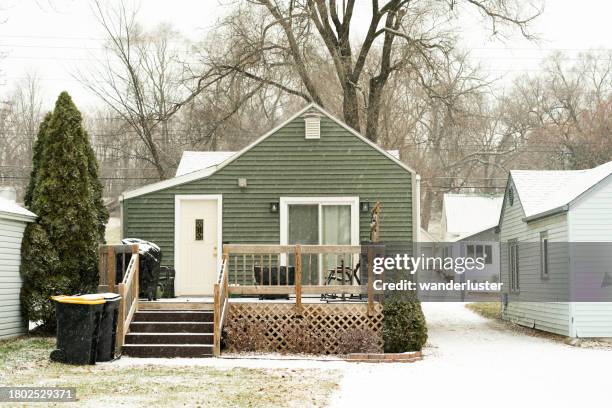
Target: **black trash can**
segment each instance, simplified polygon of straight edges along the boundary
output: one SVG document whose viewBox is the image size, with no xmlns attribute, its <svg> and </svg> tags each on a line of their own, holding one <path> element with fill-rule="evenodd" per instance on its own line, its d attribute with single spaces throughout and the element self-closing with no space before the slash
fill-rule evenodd
<svg viewBox="0 0 612 408">
<path fill-rule="evenodd" d="M 149 300 L 157 300 L 157 289 L 159 282 L 160 270 L 160 266 L 162 258 L 162 253 L 160 247 L 155 244 L 156 243 L 134 238 L 127 238 L 122 240 L 123 244 L 128 245 L 139 244 L 139 250 L 140 259 L 139 266 L 139 280 L 140 296 L 148 299 Z"/>
<path fill-rule="evenodd" d="M 57 333 L 57 347 L 50 355 L 51 360 L 71 364 L 95 364 L 100 322 L 103 312 L 105 301 L 101 295 L 84 295 L 82 296 L 56 296 L 52 297 L 56 305 Z"/>
<path fill-rule="evenodd" d="M 119 306 L 121 298 L 118 294 L 112 293 L 106 293 L 102 295 L 105 301 L 101 318 L 97 348 L 96 360 L 101 362 L 115 360 L 115 351 Z"/>
</svg>

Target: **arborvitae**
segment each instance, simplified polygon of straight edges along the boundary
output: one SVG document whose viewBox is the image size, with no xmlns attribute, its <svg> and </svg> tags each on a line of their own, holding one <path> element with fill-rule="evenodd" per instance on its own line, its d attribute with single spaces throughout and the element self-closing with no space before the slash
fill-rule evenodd
<svg viewBox="0 0 612 408">
<path fill-rule="evenodd" d="M 100 243 L 105 243 L 105 225 L 107 224 L 109 217 L 109 213 L 103 202 L 103 185 L 98 177 L 98 164 L 95 157 L 95 153 L 89 141 L 87 144 L 87 152 L 89 167 L 90 178 L 92 182 L 92 186 L 94 191 L 94 204 L 97 211 L 98 223 L 98 236 Z M 88 142 L 89 140 L 87 133 L 84 134 Z"/>
<path fill-rule="evenodd" d="M 52 112 L 48 112 L 45 116 L 39 127 L 37 138 L 33 146 L 32 168 L 29 182 L 25 194 L 24 202 L 26 207 L 30 208 L 32 203 L 32 196 L 40 163 L 40 159 L 46 143 L 46 131 L 50 120 L 52 116 Z"/>
<path fill-rule="evenodd" d="M 31 195 L 29 208 L 39 217 L 36 223 L 27 227 L 22 248 L 22 273 L 24 280 L 22 295 L 22 305 L 28 320 L 41 320 L 46 327 L 53 327 L 55 318 L 49 296 L 57 294 L 71 294 L 95 291 L 97 284 L 97 247 L 103 240 L 104 225 L 109 217 L 102 204 L 102 186 L 97 177 L 97 164 L 88 137 L 82 126 L 82 116 L 66 92 L 61 92 L 52 115 L 41 126 L 44 130 L 37 159 L 37 167 Z"/>
</svg>

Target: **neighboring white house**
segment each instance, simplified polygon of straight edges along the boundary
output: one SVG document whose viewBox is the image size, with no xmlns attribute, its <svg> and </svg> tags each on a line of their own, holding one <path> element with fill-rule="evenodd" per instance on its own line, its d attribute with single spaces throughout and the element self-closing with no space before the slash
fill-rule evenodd
<svg viewBox="0 0 612 408">
<path fill-rule="evenodd" d="M 604 299 L 611 299 L 605 291 L 612 292 L 612 283 L 606 289 L 605 280 L 612 272 L 612 252 L 595 243 L 612 243 L 612 161 L 592 169 L 564 171 L 511 171 L 508 179 L 500 221 L 501 261 L 501 276 L 504 283 L 503 318 L 531 327 L 571 337 L 612 337 L 612 302 L 597 302 L 575 301 L 574 292 L 590 280 L 600 290 L 604 291 Z M 585 248 L 597 249 L 585 257 Z"/>
<path fill-rule="evenodd" d="M 465 278 L 475 282 L 481 282 L 485 281 L 494 282 L 499 282 L 499 245 L 495 244 L 500 240 L 497 229 L 504 196 L 480 194 L 457 194 L 445 193 L 443 199 L 442 218 L 441 223 L 443 241 L 446 242 L 443 256 L 464 257 L 485 257 L 485 267 L 482 271 L 474 270 L 466 272 Z"/>
<path fill-rule="evenodd" d="M 22 281 L 20 275 L 20 264 L 22 236 L 27 223 L 35 221 L 37 215 L 19 206 L 12 200 L 0 196 L 0 339 L 17 336 L 26 333 L 26 327 L 20 311 L 20 292 Z"/>
</svg>

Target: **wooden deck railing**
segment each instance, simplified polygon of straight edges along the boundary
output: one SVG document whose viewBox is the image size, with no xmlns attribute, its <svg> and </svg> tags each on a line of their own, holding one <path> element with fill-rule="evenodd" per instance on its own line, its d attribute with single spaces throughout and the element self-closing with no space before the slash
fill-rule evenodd
<svg viewBox="0 0 612 408">
<path fill-rule="evenodd" d="M 214 348 L 213 353 L 216 357 L 220 355 L 220 346 L 223 326 L 227 315 L 227 309 L 229 296 L 228 271 L 228 265 L 229 263 L 226 254 L 224 254 L 221 269 L 217 280 L 214 285 L 214 321 L 213 334 Z"/>
<path fill-rule="evenodd" d="M 100 258 L 99 263 L 99 281 L 98 292 L 110 292 L 119 294 L 121 298 L 119 305 L 117 329 L 116 342 L 117 349 L 120 350 L 123 345 L 131 322 L 138 309 L 139 289 L 139 248 L 137 244 L 134 245 L 104 245 L 100 246 L 99 251 Z M 118 275 L 121 280 L 116 284 Z"/>
<path fill-rule="evenodd" d="M 322 295 L 326 297 L 343 297 L 347 295 L 356 295 L 363 298 L 367 295 L 369 309 L 372 314 L 374 307 L 373 277 L 372 268 L 374 253 L 369 247 L 364 253 L 362 246 L 342 245 L 260 245 L 226 244 L 223 248 L 229 282 L 228 294 L 253 295 L 295 295 L 295 303 L 298 310 L 302 309 L 302 299 L 304 295 Z"/>
<path fill-rule="evenodd" d="M 122 282 L 118 286 L 118 292 L 121 297 L 119 308 L 118 324 L 117 329 L 117 346 L 120 351 L 125 341 L 125 337 L 128 331 L 131 322 L 138 309 L 139 303 L 139 254 L 135 253 L 131 258 Z"/>
</svg>

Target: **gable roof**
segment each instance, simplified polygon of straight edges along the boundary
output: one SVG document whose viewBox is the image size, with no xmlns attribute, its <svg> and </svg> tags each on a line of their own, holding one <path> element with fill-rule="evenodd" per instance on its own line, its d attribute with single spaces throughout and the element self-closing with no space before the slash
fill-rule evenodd
<svg viewBox="0 0 612 408">
<path fill-rule="evenodd" d="M 224 161 L 236 154 L 236 152 L 228 151 L 184 151 L 181 158 L 178 168 L 177 168 L 175 176 L 179 176 L 196 171 L 219 165 Z"/>
<path fill-rule="evenodd" d="M 483 231 L 490 229 L 498 225 L 501 210 L 503 201 L 503 196 L 488 195 L 480 194 L 460 194 L 446 193 L 443 197 L 443 209 L 446 222 L 446 232 L 455 236 L 448 236 L 443 238 L 455 240 L 459 238 L 471 236 Z"/>
<path fill-rule="evenodd" d="M 311 103 L 246 147 L 233 155 L 222 162 L 203 169 L 198 170 L 132 190 L 124 192 L 120 197 L 120 200 L 132 198 L 146 194 L 208 177 L 225 167 L 288 124 L 308 111 L 315 110 L 322 114 L 361 140 L 375 149 L 401 167 L 411 173 L 416 174 L 416 172 L 405 164 L 392 154 L 386 151 L 373 142 L 358 133 L 343 122 L 332 115 L 317 104 Z"/>
<path fill-rule="evenodd" d="M 565 210 L 567 205 L 571 204 L 576 199 L 596 185 L 604 179 L 612 174 L 612 161 L 593 168 L 582 170 L 561 170 L 551 171 L 529 170 L 514 170 L 510 171 L 510 177 L 521 202 L 525 216 L 525 220 L 528 221 Z"/>
<path fill-rule="evenodd" d="M 4 218 L 20 220 L 22 221 L 31 222 L 35 220 L 37 216 L 33 213 L 26 209 L 18 205 L 14 201 L 1 197 L 0 198 L 0 218 Z"/>
</svg>

